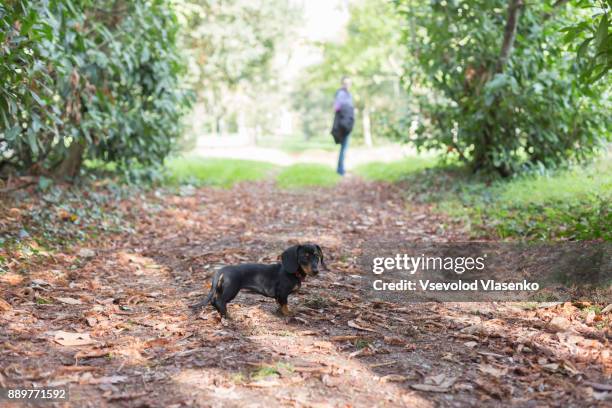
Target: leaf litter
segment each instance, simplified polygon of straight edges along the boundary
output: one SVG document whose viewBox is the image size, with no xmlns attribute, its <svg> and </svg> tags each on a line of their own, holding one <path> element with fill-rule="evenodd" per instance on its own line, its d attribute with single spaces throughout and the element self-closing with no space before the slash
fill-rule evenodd
<svg viewBox="0 0 612 408">
<path fill-rule="evenodd" d="M 464 240 L 466 230 L 425 206 L 406 202 L 404 193 L 396 186 L 351 179 L 329 189 L 285 192 L 266 182 L 237 185 L 231 189 L 199 188 L 184 196 L 169 190 L 129 193 L 96 186 L 86 197 L 69 189 L 51 191 L 45 201 L 23 192 L 0 201 L 0 225 L 5 243 L 0 250 L 0 386 L 70 385 L 74 404 L 87 402 L 96 406 L 169 406 L 265 404 L 276 406 L 378 406 L 493 405 L 501 401 L 521 406 L 535 400 L 537 405 L 595 406 L 609 403 L 612 394 L 611 327 L 611 306 L 557 303 L 527 309 L 504 304 L 417 303 L 400 305 L 366 298 L 360 292 L 359 249 L 370 240 L 388 238 L 447 242 Z M 229 307 L 233 320 L 222 324 L 210 308 L 195 317 L 187 307 L 207 293 L 211 274 L 222 265 L 244 262 L 276 262 L 281 251 L 292 243 L 314 241 L 325 249 L 329 270 L 308 281 L 289 299 L 294 315 L 288 319 L 277 314 L 275 302 L 242 292 Z"/>
</svg>

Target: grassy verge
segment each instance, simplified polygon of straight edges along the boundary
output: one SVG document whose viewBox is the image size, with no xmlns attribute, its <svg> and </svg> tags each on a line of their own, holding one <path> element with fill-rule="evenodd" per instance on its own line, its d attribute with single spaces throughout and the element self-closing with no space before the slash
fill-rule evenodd
<svg viewBox="0 0 612 408">
<path fill-rule="evenodd" d="M 606 156 L 590 166 L 573 168 L 544 175 L 526 175 L 507 180 L 478 178 L 458 166 L 432 167 L 427 162 L 410 159 L 402 162 L 369 164 L 359 170 L 365 178 L 390 181 L 398 181 L 405 185 L 411 201 L 435 204 L 436 209 L 455 219 L 460 219 L 467 225 L 474 237 L 491 236 L 498 238 L 538 240 L 570 239 L 577 240 L 599 239 L 612 240 L 612 212 L 609 204 L 612 200 L 612 160 Z"/>
<path fill-rule="evenodd" d="M 318 164 L 297 164 L 283 168 L 277 176 L 277 185 L 281 188 L 300 188 L 318 186 L 327 187 L 335 185 L 340 180 L 340 176 L 330 167 Z"/>
<path fill-rule="evenodd" d="M 194 157 L 179 157 L 168 160 L 166 166 L 168 173 L 166 180 L 168 184 L 173 185 L 185 184 L 200 185 L 209 185 L 223 187 L 231 187 L 234 183 L 244 181 L 254 181 L 263 179 L 269 176 L 276 166 L 263 162 L 246 160 L 224 159 L 206 159 Z"/>
<path fill-rule="evenodd" d="M 298 164 L 286 167 L 280 167 L 264 162 L 245 160 L 200 158 L 192 156 L 170 159 L 166 164 L 166 184 L 174 186 L 184 184 L 199 185 L 207 185 L 221 187 L 230 187 L 237 182 L 262 180 L 267 178 L 272 179 L 276 178 L 277 185 L 281 188 L 299 188 L 319 186 L 328 187 L 336 184 L 341 179 L 331 167 L 317 164 Z"/>
<path fill-rule="evenodd" d="M 386 163 L 382 162 L 373 162 L 361 165 L 356 168 L 356 173 L 366 179 L 374 181 L 397 182 L 405 178 L 409 175 L 427 168 L 435 167 L 437 159 L 433 157 L 413 157 L 400 161 Z"/>
</svg>

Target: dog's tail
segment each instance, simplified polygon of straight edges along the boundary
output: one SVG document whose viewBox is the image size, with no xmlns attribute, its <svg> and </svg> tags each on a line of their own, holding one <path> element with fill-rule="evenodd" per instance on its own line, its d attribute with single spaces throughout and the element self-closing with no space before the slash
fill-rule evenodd
<svg viewBox="0 0 612 408">
<path fill-rule="evenodd" d="M 213 298 L 215 293 L 222 282 L 222 274 L 221 277 L 221 282 L 219 275 L 221 274 L 216 273 L 213 278 L 213 282 L 212 283 L 211 288 L 206 298 L 200 302 L 190 306 L 190 307 L 195 314 L 202 308 L 210 304 Z"/>
</svg>

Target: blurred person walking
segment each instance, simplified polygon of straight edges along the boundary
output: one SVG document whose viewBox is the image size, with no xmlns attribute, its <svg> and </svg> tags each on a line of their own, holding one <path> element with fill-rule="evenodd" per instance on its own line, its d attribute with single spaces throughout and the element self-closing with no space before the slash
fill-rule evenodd
<svg viewBox="0 0 612 408">
<path fill-rule="evenodd" d="M 334 108 L 335 114 L 331 133 L 334 137 L 335 143 L 341 145 L 338 160 L 337 173 L 341 175 L 345 174 L 344 162 L 350 134 L 353 128 L 354 122 L 354 109 L 352 96 L 349 91 L 351 80 L 346 76 L 341 79 L 341 88 L 336 91 L 334 101 Z"/>
</svg>

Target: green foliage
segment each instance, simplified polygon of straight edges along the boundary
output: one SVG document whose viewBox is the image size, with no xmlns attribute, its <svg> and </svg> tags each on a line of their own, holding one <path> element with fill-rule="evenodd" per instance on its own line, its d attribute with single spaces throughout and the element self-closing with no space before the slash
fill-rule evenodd
<svg viewBox="0 0 612 408">
<path fill-rule="evenodd" d="M 180 86 L 179 79 L 183 69 L 176 45 L 178 23 L 170 6 L 161 0 L 113 1 L 74 0 L 70 1 L 14 0 L 0 8 L 0 163 L 12 171 L 33 172 L 71 177 L 77 174 L 83 160 L 87 158 L 117 163 L 120 168 L 128 170 L 135 165 L 157 165 L 170 152 L 173 142 L 181 133 L 180 118 L 189 102 L 188 94 Z"/>
<path fill-rule="evenodd" d="M 509 16 L 508 1 L 456 0 L 423 2 L 414 0 L 398 0 L 396 5 L 406 21 L 405 40 L 409 50 L 417 58 L 418 66 L 405 81 L 408 87 L 412 80 L 433 91 L 424 93 L 415 88 L 413 95 L 419 100 L 420 114 L 413 119 L 418 120 L 417 134 L 410 139 L 421 149 L 444 149 L 449 155 L 471 164 L 474 170 L 494 170 L 506 175 L 532 167 L 554 167 L 570 161 L 588 159 L 610 136 L 610 123 L 607 117 L 610 111 L 609 84 L 600 83 L 587 88 L 581 84 L 573 56 L 563 45 L 561 28 L 576 21 L 574 7 L 553 7 L 551 1 L 525 3 L 518 11 L 516 37 L 509 43 L 507 60 L 502 57 L 502 42 Z"/>
<path fill-rule="evenodd" d="M 189 60 L 189 78 L 197 92 L 198 102 L 202 104 L 205 115 L 194 118 L 196 136 L 202 132 L 223 134 L 243 131 L 247 127 L 255 128 L 254 124 L 267 125 L 270 107 L 277 108 L 282 102 L 278 101 L 280 84 L 272 69 L 273 61 L 287 40 L 293 38 L 291 21 L 297 19 L 296 10 L 289 0 L 270 0 L 259 2 L 248 0 L 177 0 L 177 7 L 185 27 L 182 40 L 186 47 Z"/>
<path fill-rule="evenodd" d="M 387 136 L 389 123 L 399 119 L 406 111 L 408 102 L 407 95 L 400 85 L 400 78 L 404 72 L 403 65 L 406 58 L 405 48 L 401 46 L 401 22 L 392 5 L 388 2 L 376 0 L 364 0 L 351 4 L 347 31 L 342 41 L 331 41 L 320 44 L 323 54 L 323 59 L 320 63 L 308 68 L 294 96 L 294 106 L 302 116 L 302 126 L 307 138 L 323 134 L 329 136 L 333 117 L 332 107 L 334 93 L 340 86 L 340 79 L 346 75 L 350 76 L 353 84 L 351 91 L 357 111 L 355 127 L 352 134 L 358 139 L 365 138 L 368 143 L 370 136 L 365 132 L 363 119 L 366 114 L 370 118 L 372 135 Z"/>
<path fill-rule="evenodd" d="M 577 6 L 588 10 L 590 15 L 580 21 L 562 29 L 565 34 L 563 41 L 567 44 L 575 45 L 578 63 L 581 69 L 581 74 L 582 80 L 588 83 L 593 83 L 603 78 L 612 67 L 612 16 L 610 15 L 612 10 L 612 0 L 602 0 L 595 2 L 588 0 L 577 1 Z"/>
<path fill-rule="evenodd" d="M 177 157 L 168 160 L 167 167 L 168 174 L 167 181 L 170 185 L 188 184 L 195 185 L 209 185 L 223 187 L 230 187 L 237 182 L 261 180 L 268 176 L 276 167 L 269 163 L 247 160 L 221 159 L 207 159 L 195 157 Z"/>
<path fill-rule="evenodd" d="M 296 164 L 282 169 L 277 178 L 277 185 L 282 188 L 301 188 L 318 186 L 325 187 L 329 187 L 335 185 L 341 178 L 331 167 L 318 164 Z"/>
</svg>

